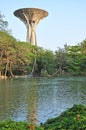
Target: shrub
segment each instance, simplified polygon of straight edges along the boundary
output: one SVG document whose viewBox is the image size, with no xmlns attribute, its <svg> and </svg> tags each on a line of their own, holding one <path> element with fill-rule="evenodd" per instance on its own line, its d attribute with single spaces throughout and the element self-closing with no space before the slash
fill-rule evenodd
<svg viewBox="0 0 86 130">
<path fill-rule="evenodd" d="M 49 119 L 43 126 L 45 130 L 86 130 L 86 107 L 82 105 L 74 105 L 74 106 L 61 114 L 60 116 L 53 119 Z"/>
</svg>

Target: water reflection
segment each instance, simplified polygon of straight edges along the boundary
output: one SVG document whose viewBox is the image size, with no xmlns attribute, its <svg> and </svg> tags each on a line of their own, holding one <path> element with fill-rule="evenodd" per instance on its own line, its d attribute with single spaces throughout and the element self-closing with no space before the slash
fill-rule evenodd
<svg viewBox="0 0 86 130">
<path fill-rule="evenodd" d="M 80 77 L 72 78 L 74 77 L 70 77 L 68 78 L 53 78 L 27 79 L 20 79 L 4 80 L 0 80 L 0 120 L 4 120 L 9 118 L 18 121 L 28 121 L 33 122 L 37 124 L 41 122 L 45 122 L 48 118 L 51 118 L 61 114 L 61 112 L 65 111 L 66 109 L 71 107 L 75 104 L 82 104 L 86 105 L 86 77 Z"/>
<path fill-rule="evenodd" d="M 24 116 L 22 115 L 25 115 L 25 110 L 22 109 L 25 109 L 26 102 L 25 99 L 25 89 L 22 88 L 22 84 L 19 84 L 19 81 L 16 81 L 16 83 L 12 80 L 6 80 L 4 81 L 5 80 L 1 81 L 0 90 L 0 120 L 2 120 L 10 118 L 19 120 L 23 118 L 24 120 Z M 22 107 L 23 106 L 25 107 Z"/>
<path fill-rule="evenodd" d="M 35 83 L 33 79 L 32 85 L 31 83 L 29 87 L 28 85 L 29 88 L 27 93 L 28 97 L 28 118 L 29 122 L 32 122 L 38 124 L 39 120 L 38 122 L 38 114 L 37 110 L 38 100 L 38 86 L 36 81 Z"/>
</svg>

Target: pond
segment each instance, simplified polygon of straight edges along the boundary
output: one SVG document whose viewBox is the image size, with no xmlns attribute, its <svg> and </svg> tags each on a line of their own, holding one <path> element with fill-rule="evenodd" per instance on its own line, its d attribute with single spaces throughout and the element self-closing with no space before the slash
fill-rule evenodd
<svg viewBox="0 0 86 130">
<path fill-rule="evenodd" d="M 86 77 L 58 77 L 56 78 L 30 78 L 32 79 L 26 78 L 10 79 L 4 80 L 0 80 L 0 121 L 8 119 L 11 119 L 17 121 L 28 121 L 33 122 L 38 124 L 42 122 L 43 124 L 47 119 L 52 118 L 58 116 L 64 111 L 71 107 L 75 104 L 82 104 L 86 105 Z"/>
</svg>

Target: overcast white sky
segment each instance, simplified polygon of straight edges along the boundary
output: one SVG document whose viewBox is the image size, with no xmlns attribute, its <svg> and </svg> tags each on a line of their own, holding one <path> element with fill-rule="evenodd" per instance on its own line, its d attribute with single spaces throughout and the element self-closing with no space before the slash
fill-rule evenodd
<svg viewBox="0 0 86 130">
<path fill-rule="evenodd" d="M 20 40 L 21 41 L 26 41 L 26 28 L 24 24 L 16 17 L 13 14 L 14 11 L 21 8 L 39 8 L 45 10 L 49 13 L 49 16 L 43 19 L 38 25 L 36 29 L 37 41 L 38 46 L 40 46 L 44 48 L 49 49 L 54 51 L 57 50 L 57 47 L 61 47 L 62 48 L 66 43 L 69 45 L 74 45 L 82 41 L 86 38 L 86 0 L 45 0 L 47 1 L 43 0 L 9 0 L 3 1 L 5 0 L 1 0 L 0 3 L 0 12 L 5 15 L 5 19 L 7 20 L 9 24 L 9 28 L 12 30 L 12 34 L 15 38 Z"/>
</svg>

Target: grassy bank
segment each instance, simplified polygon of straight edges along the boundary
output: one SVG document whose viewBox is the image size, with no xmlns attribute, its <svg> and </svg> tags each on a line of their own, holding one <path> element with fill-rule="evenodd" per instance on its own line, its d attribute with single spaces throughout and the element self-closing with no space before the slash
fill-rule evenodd
<svg viewBox="0 0 86 130">
<path fill-rule="evenodd" d="M 58 117 L 51 119 L 50 119 L 45 123 L 42 125 L 38 127 L 30 124 L 31 123 L 23 122 L 15 122 L 10 120 L 8 121 L 0 122 L 0 130 L 86 130 L 86 107 L 82 105 L 74 105 L 73 107 L 64 112 Z"/>
</svg>

